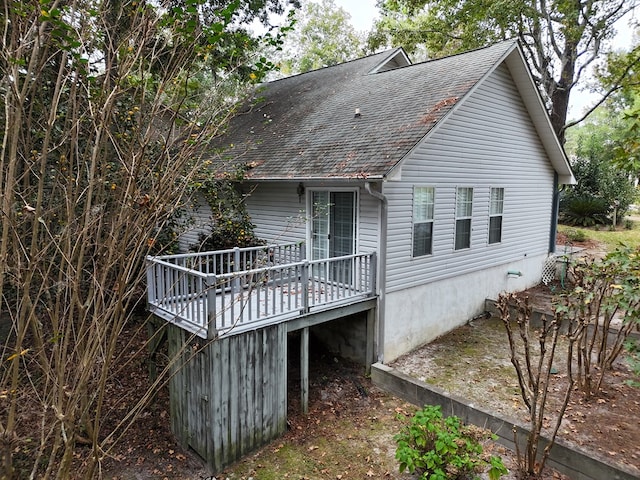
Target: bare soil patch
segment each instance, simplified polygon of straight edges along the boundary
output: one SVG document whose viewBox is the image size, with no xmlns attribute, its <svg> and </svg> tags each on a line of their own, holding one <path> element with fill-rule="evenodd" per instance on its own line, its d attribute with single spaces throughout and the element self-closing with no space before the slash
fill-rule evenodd
<svg viewBox="0 0 640 480">
<path fill-rule="evenodd" d="M 506 332 L 500 319 L 491 318 L 471 322 L 395 361 L 391 366 L 426 383 L 436 385 L 452 393 L 467 399 L 474 405 L 503 416 L 527 422 L 528 414 L 520 395 L 518 381 L 510 361 L 510 354 Z M 603 456 L 613 462 L 627 465 L 640 470 L 640 390 L 627 384 L 633 377 L 630 370 L 624 361 L 619 361 L 612 372 L 607 374 L 603 388 L 596 398 L 585 400 L 578 391 L 574 391 L 560 430 L 559 436 L 568 442 Z M 558 412 L 564 392 L 563 381 L 566 377 L 566 357 L 560 353 L 554 363 L 557 371 L 549 389 L 548 426 Z M 551 291 L 548 287 L 538 286 L 530 291 L 532 303 L 541 306 L 550 304 Z"/>
</svg>

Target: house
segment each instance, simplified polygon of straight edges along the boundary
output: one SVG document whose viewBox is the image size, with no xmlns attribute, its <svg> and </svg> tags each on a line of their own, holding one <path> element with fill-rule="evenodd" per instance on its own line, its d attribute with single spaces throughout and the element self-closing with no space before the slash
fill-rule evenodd
<svg viewBox="0 0 640 480">
<path fill-rule="evenodd" d="M 482 312 L 483 300 L 504 291 L 524 289 L 539 282 L 543 265 L 554 244 L 554 196 L 559 184 L 574 182 L 567 159 L 554 134 L 517 42 L 505 42 L 487 48 L 411 66 L 402 48 L 273 82 L 257 92 L 254 102 L 234 119 L 225 138 L 223 159 L 248 166 L 246 191 L 251 193 L 246 202 L 258 236 L 270 242 L 305 241 L 310 259 L 369 251 L 378 252 L 378 358 L 387 362 Z M 522 275 L 507 275 L 511 270 Z"/>
<path fill-rule="evenodd" d="M 280 310 L 240 328 L 225 330 L 224 322 L 207 335 L 206 321 L 216 315 L 213 308 L 188 330 L 209 339 L 225 331 L 237 338 L 277 324 L 302 329 L 308 335 L 308 327 L 347 315 L 367 311 L 359 333 L 366 336 L 366 361 L 388 362 L 484 312 L 484 300 L 505 291 L 517 291 L 539 283 L 545 263 L 554 249 L 558 186 L 575 182 L 567 159 L 555 135 L 518 43 L 512 41 L 445 58 L 412 65 L 402 49 L 383 52 L 350 62 L 271 82 L 258 89 L 253 99 L 236 116 L 209 159 L 226 168 L 244 168 L 246 203 L 258 236 L 272 245 L 287 245 L 300 250 L 292 259 L 295 269 L 268 274 L 279 287 L 288 276 L 286 292 L 305 291 L 289 316 Z M 185 328 L 187 320 L 165 306 L 149 301 L 156 314 Z M 255 277 L 257 253 L 241 261 L 237 250 L 233 266 L 243 265 L 243 281 Z M 340 290 L 315 312 L 305 293 L 314 288 L 313 299 L 337 285 Z M 247 291 L 246 285 L 269 285 L 269 281 L 247 282 L 244 289 L 219 284 L 227 272 L 216 277 L 217 293 Z M 181 294 L 170 294 L 173 299 L 213 283 L 199 277 Z M 321 279 L 311 286 L 291 286 L 291 278 Z M 270 249 L 263 260 L 273 263 L 274 256 L 287 256 Z M 281 305 L 284 297 L 263 293 L 263 297 Z M 234 371 L 244 371 L 247 360 L 238 359 Z M 162 261 L 184 262 L 177 269 L 189 268 L 184 257 Z M 239 315 L 254 310 L 246 296 L 247 305 Z M 243 351 L 243 344 L 229 347 L 230 351 Z M 167 274 L 151 273 L 150 282 Z M 287 349 L 280 333 L 279 348 Z M 197 310 L 184 303 L 180 310 Z M 275 398 L 284 393 L 274 386 Z M 228 313 L 233 304 L 221 308 Z"/>
</svg>

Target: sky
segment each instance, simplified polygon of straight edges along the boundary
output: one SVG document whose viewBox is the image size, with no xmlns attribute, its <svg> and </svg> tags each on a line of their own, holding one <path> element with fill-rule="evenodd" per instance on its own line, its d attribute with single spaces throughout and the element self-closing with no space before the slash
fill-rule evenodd
<svg viewBox="0 0 640 480">
<path fill-rule="evenodd" d="M 359 31 L 367 31 L 371 29 L 375 19 L 379 16 L 376 6 L 376 0 L 335 0 L 336 5 L 341 7 L 351 15 L 351 24 Z M 571 118 L 576 118 L 596 101 L 598 96 L 578 87 L 572 91 L 571 98 L 569 116 Z M 628 18 L 622 20 L 617 27 L 618 33 L 614 41 L 614 48 L 627 49 L 631 44 L 633 35 L 633 31 L 629 26 L 628 22 L 634 18 L 632 15 Z M 640 13 L 635 11 L 635 20 L 640 19 Z"/>
<path fill-rule="evenodd" d="M 374 18 L 378 17 L 378 11 L 376 7 L 376 0 L 335 0 L 336 5 L 343 8 L 346 11 L 351 14 L 351 22 L 357 31 L 370 30 L 373 24 Z"/>
</svg>

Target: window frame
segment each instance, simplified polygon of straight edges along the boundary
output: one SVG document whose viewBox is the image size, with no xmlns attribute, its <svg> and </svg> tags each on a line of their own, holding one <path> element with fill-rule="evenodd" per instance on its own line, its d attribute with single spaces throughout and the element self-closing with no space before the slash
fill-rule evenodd
<svg viewBox="0 0 640 480">
<path fill-rule="evenodd" d="M 473 201 L 474 187 L 463 186 L 456 187 L 455 206 L 454 239 L 454 251 L 466 250 L 471 248 L 473 209 Z M 462 189 L 470 193 L 468 200 L 464 199 L 462 205 L 460 202 L 460 198 Z M 468 225 L 465 234 L 466 240 L 463 244 L 461 234 L 462 236 L 460 225 Z"/>
<path fill-rule="evenodd" d="M 412 258 L 418 258 L 433 255 L 433 240 L 436 193 L 436 189 L 434 186 L 422 185 L 414 185 L 412 192 L 412 225 L 411 248 L 411 254 Z M 424 225 L 430 225 L 430 230 L 428 234 L 426 248 L 423 253 L 417 252 L 416 243 L 417 236 L 416 234 L 417 228 Z M 427 190 L 424 205 L 418 205 L 418 201 L 417 190 Z M 418 208 L 422 206 L 425 212 L 425 218 L 418 219 Z"/>
<path fill-rule="evenodd" d="M 505 191 L 504 187 L 490 187 L 489 204 L 489 215 L 488 236 L 487 240 L 489 245 L 494 245 L 502 243 L 504 212 L 504 207 Z M 493 220 L 498 218 L 500 219 L 499 224 L 498 239 L 492 241 L 492 232 L 495 231 L 492 227 Z M 501 193 L 497 202 L 494 204 L 494 191 L 500 191 Z M 499 211 L 495 212 L 494 213 L 494 205 L 499 205 Z"/>
</svg>

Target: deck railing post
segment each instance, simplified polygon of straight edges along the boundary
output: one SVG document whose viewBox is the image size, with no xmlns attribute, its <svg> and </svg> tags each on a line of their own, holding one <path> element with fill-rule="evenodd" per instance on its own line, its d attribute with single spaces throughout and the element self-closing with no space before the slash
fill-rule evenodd
<svg viewBox="0 0 640 480">
<path fill-rule="evenodd" d="M 377 284 L 376 285 L 377 269 L 377 256 L 376 252 L 372 252 L 370 258 L 369 276 L 368 283 L 370 283 L 371 289 L 370 293 L 374 295 L 376 294 Z"/>
<path fill-rule="evenodd" d="M 302 313 L 309 313 L 309 294 L 310 290 L 309 286 L 310 272 L 310 264 L 306 259 L 302 265 L 301 278 L 301 285 L 302 307 Z"/>
<path fill-rule="evenodd" d="M 156 284 L 155 277 L 156 279 L 155 270 L 155 263 L 152 261 L 150 255 L 146 259 L 146 268 L 147 292 L 147 304 L 153 304 L 156 300 Z"/>
<path fill-rule="evenodd" d="M 238 292 L 240 291 L 240 278 L 237 272 L 241 271 L 240 265 L 241 263 L 240 247 L 234 247 L 233 258 L 234 258 L 233 263 L 233 270 L 232 270 L 235 274 L 233 282 L 234 286 L 233 291 Z"/>
<path fill-rule="evenodd" d="M 217 281 L 215 273 L 207 275 L 205 283 L 206 287 L 206 303 L 207 339 L 211 340 L 216 338 L 218 334 L 216 326 L 216 283 Z"/>
</svg>

